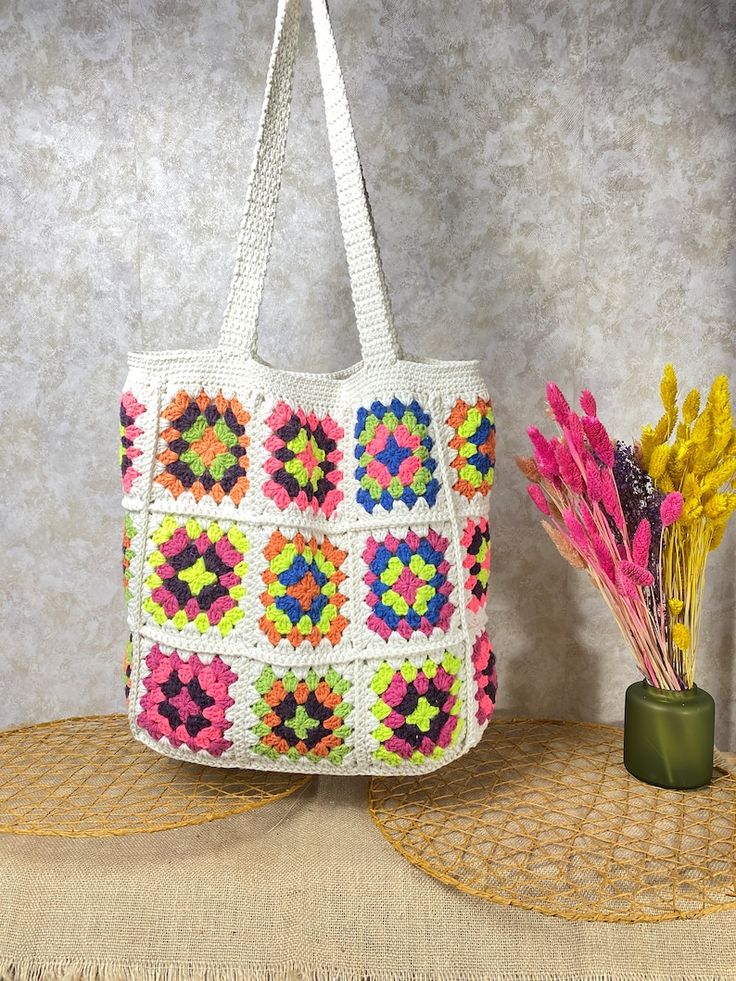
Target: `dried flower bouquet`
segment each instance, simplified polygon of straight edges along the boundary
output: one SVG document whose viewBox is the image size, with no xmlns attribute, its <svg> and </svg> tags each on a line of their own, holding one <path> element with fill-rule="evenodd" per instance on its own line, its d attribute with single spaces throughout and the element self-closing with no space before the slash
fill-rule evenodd
<svg viewBox="0 0 736 981">
<path fill-rule="evenodd" d="M 517 464 L 529 481 L 528 494 L 545 517 L 543 526 L 563 557 L 574 567 L 586 570 L 610 608 L 647 682 L 659 688 L 677 691 L 692 688 L 707 555 L 720 544 L 729 518 L 736 508 L 736 440 L 726 376 L 716 377 L 702 412 L 698 390 L 689 393 L 678 411 L 676 374 L 668 364 L 660 387 L 664 413 L 655 426 L 645 426 L 639 444 L 614 443 L 599 417 L 594 396 L 587 390 L 580 396 L 580 414 L 572 409 L 556 384 L 547 385 L 547 404 L 561 433 L 549 440 L 535 426 L 528 429 L 534 456 L 517 458 Z"/>
</svg>

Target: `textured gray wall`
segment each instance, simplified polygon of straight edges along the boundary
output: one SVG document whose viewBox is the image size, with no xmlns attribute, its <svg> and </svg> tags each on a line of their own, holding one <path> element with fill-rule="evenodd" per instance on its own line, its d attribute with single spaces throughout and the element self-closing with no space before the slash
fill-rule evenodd
<svg viewBox="0 0 736 981">
<path fill-rule="evenodd" d="M 624 686 L 637 675 L 607 611 L 586 580 L 565 568 L 537 525 L 512 461 L 525 447 L 525 426 L 541 418 L 544 381 L 553 377 L 567 390 L 593 387 L 606 422 L 623 437 L 657 416 L 656 385 L 665 359 L 681 365 L 686 383 L 704 383 L 720 370 L 734 374 L 734 172 L 736 19 L 732 2 L 563 0 L 332 0 L 333 17 L 402 341 L 413 353 L 483 358 L 498 410 L 499 446 L 492 611 L 503 709 L 525 714 L 620 720 Z M 120 525 L 116 411 L 127 349 L 212 345 L 222 316 L 271 38 L 275 0 L 106 0 L 7 0 L 0 7 L 0 127 L 10 143 L 2 194 L 3 412 L 2 650 L 0 654 L 0 725 L 121 708 L 120 662 L 125 632 L 119 570 Z M 284 367 L 335 368 L 358 358 L 310 31 L 304 30 L 285 188 L 263 318 L 262 354 Z M 711 569 L 698 678 L 718 699 L 720 745 L 736 747 L 733 529 Z"/>
</svg>

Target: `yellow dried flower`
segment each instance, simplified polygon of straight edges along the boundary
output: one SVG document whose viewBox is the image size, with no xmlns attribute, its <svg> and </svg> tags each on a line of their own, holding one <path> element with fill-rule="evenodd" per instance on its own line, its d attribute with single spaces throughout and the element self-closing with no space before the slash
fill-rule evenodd
<svg viewBox="0 0 736 981">
<path fill-rule="evenodd" d="M 667 468 L 673 476 L 682 479 L 687 469 L 691 453 L 692 445 L 688 440 L 678 440 L 674 445 L 668 464 Z"/>
<path fill-rule="evenodd" d="M 670 415 L 666 413 L 660 417 L 654 429 L 654 443 L 659 444 L 663 443 L 669 439 L 676 421 L 676 415 Z"/>
<path fill-rule="evenodd" d="M 706 444 L 696 447 L 695 451 L 692 458 L 692 469 L 695 474 L 701 477 L 711 472 L 717 466 L 722 455 L 718 447 L 714 447 L 711 439 Z"/>
<path fill-rule="evenodd" d="M 726 495 L 716 493 L 709 498 L 704 504 L 703 509 L 705 516 L 712 521 L 717 521 L 723 517 L 726 512 L 727 504 L 727 499 Z"/>
<path fill-rule="evenodd" d="M 709 404 L 696 420 L 692 430 L 691 438 L 695 444 L 704 444 L 713 436 L 713 425 L 712 412 Z"/>
<path fill-rule="evenodd" d="M 675 623 L 671 629 L 671 635 L 673 643 L 677 648 L 683 651 L 687 651 L 690 645 L 690 632 L 686 625 L 682 623 Z"/>
<path fill-rule="evenodd" d="M 731 413 L 728 379 L 725 375 L 719 375 L 713 382 L 708 398 L 708 405 L 711 409 L 715 429 L 730 431 L 733 424 Z"/>
<path fill-rule="evenodd" d="M 680 491 L 684 498 L 681 518 L 664 530 L 661 574 L 671 619 L 670 652 L 677 669 L 689 684 L 693 683 L 698 625 L 700 620 L 707 552 L 719 548 L 729 519 L 736 510 L 736 433 L 727 378 L 722 374 L 713 381 L 704 404 L 699 389 L 689 390 L 682 403 L 682 412 L 678 419 L 678 384 L 674 369 L 668 364 L 661 379 L 660 394 L 665 413 L 654 426 L 644 426 L 641 439 L 641 463 L 661 492 Z"/>
<path fill-rule="evenodd" d="M 700 486 L 695 476 L 692 472 L 687 472 L 684 477 L 682 484 L 682 493 L 687 498 L 700 498 L 701 494 Z"/>
<path fill-rule="evenodd" d="M 678 384 L 675 370 L 673 364 L 666 364 L 660 386 L 660 393 L 662 404 L 668 415 L 677 414 L 676 402 L 678 389 Z"/>
<path fill-rule="evenodd" d="M 691 425 L 699 414 L 701 397 L 698 389 L 692 389 L 688 394 L 685 399 L 682 406 L 682 415 L 684 422 L 687 426 Z"/>
<path fill-rule="evenodd" d="M 727 525 L 727 520 L 711 524 L 712 534 L 708 548 L 709 551 L 715 551 L 721 544 Z"/>
<path fill-rule="evenodd" d="M 685 498 L 682 514 L 679 520 L 681 524 L 686 526 L 692 524 L 700 519 L 703 513 L 703 508 L 698 498 Z"/>
<path fill-rule="evenodd" d="M 648 470 L 650 475 L 655 482 L 665 474 L 670 455 L 670 447 L 666 442 L 655 446 L 651 454 Z"/>
<path fill-rule="evenodd" d="M 736 508 L 736 493 L 716 493 L 705 504 L 703 509 L 706 516 L 711 521 L 718 522 L 727 520 Z"/>
<path fill-rule="evenodd" d="M 645 425 L 642 430 L 640 444 L 639 444 L 641 455 L 641 464 L 647 471 L 652 452 L 657 442 L 654 428 L 649 425 Z"/>
<path fill-rule="evenodd" d="M 706 474 L 702 484 L 702 489 L 703 493 L 709 493 L 728 483 L 736 474 L 736 457 L 732 457 L 714 468 Z"/>
</svg>

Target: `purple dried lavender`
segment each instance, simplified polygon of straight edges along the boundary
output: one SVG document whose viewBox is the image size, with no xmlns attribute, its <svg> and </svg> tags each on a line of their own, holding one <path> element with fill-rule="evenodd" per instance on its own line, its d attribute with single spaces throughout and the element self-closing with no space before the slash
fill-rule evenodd
<svg viewBox="0 0 736 981">
<path fill-rule="evenodd" d="M 659 569 L 661 540 L 663 531 L 660 506 L 666 495 L 657 489 L 652 480 L 637 460 L 636 449 L 619 441 L 615 446 L 613 473 L 619 496 L 629 537 L 632 541 L 641 520 L 645 518 L 649 521 L 651 529 L 651 541 L 649 553 L 648 568 L 654 578 L 654 583 L 646 593 L 649 607 L 656 620 L 662 612 L 666 620 L 669 624 L 669 613 L 661 598 Z"/>
<path fill-rule="evenodd" d="M 645 518 L 649 521 L 651 528 L 651 543 L 649 559 L 649 570 L 656 575 L 662 529 L 660 505 L 665 496 L 654 484 L 651 478 L 636 460 L 634 448 L 619 441 L 615 446 L 613 473 L 619 495 L 630 540 L 634 537 L 640 521 Z"/>
</svg>

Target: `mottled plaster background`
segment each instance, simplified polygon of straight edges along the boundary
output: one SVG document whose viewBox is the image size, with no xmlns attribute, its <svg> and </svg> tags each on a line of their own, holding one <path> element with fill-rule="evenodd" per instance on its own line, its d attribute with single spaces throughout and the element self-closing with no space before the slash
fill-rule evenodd
<svg viewBox="0 0 736 981">
<path fill-rule="evenodd" d="M 621 720 L 624 688 L 637 674 L 607 610 L 584 578 L 564 566 L 538 526 L 512 458 L 525 449 L 525 426 L 541 419 L 544 382 L 553 377 L 568 391 L 590 385 L 611 428 L 626 437 L 657 416 L 657 380 L 667 358 L 679 364 L 686 383 L 704 383 L 721 370 L 734 375 L 735 8 L 730 2 L 606 0 L 332 0 L 333 18 L 399 328 L 406 349 L 441 357 L 482 357 L 497 406 L 499 444 L 492 612 L 504 710 L 531 715 Z M 0 725 L 123 708 L 120 663 L 125 631 L 119 569 L 120 524 L 116 413 L 127 349 L 212 345 L 222 315 L 271 40 L 275 0 L 106 0 L 6 0 L 0 7 L 2 146 L 3 486 Z M 335 368 L 358 358 L 310 30 L 303 30 L 285 185 L 262 322 L 262 354 L 287 368 Z M 711 568 L 698 680 L 719 700 L 718 742 L 736 749 L 734 528 Z"/>
</svg>

